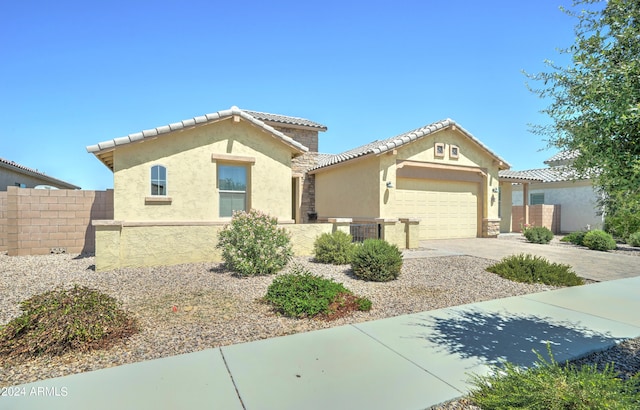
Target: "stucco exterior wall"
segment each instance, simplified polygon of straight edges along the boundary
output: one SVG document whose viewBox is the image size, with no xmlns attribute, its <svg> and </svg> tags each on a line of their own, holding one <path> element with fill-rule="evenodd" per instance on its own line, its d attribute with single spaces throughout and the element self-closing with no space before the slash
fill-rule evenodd
<svg viewBox="0 0 640 410">
<path fill-rule="evenodd" d="M 590 181 L 578 181 L 574 182 L 568 182 L 546 183 L 530 184 L 529 189 L 529 194 L 544 193 L 544 203 L 550 205 L 561 205 L 560 212 L 560 232 L 569 232 L 583 230 L 589 225 L 591 229 L 602 229 L 603 225 L 602 216 L 598 215 L 599 208 L 597 204 L 598 197 L 591 184 Z M 522 189 L 522 185 L 514 185 L 512 193 L 512 201 L 514 206 L 523 205 Z"/>
<path fill-rule="evenodd" d="M 95 259 L 96 271 L 104 271 L 127 267 L 174 265 L 185 263 L 222 262 L 221 251 L 215 247 L 218 241 L 219 232 L 225 227 L 221 224 L 177 224 L 131 223 L 115 221 L 97 221 L 95 225 L 96 231 L 96 254 Z M 296 256 L 304 256 L 313 254 L 313 243 L 317 237 L 323 233 L 331 233 L 334 224 L 323 223 L 319 224 L 281 224 L 291 235 L 292 250 Z"/>
<path fill-rule="evenodd" d="M 261 210 L 282 220 L 291 220 L 292 200 L 291 148 L 282 143 L 271 135 L 244 121 L 235 122 L 230 119 L 170 134 L 144 143 L 123 145 L 116 150 L 114 156 L 114 200 L 115 212 L 114 219 L 128 221 L 219 221 L 219 199 L 217 189 L 217 163 L 237 164 L 233 162 L 212 159 L 212 154 L 220 154 L 254 158 L 256 163 L 248 164 L 247 207 Z M 169 202 L 150 202 L 145 199 L 150 196 L 150 170 L 153 165 L 161 165 L 167 168 L 167 194 Z"/>
<path fill-rule="evenodd" d="M 315 174 L 316 194 L 316 210 L 320 220 L 332 217 L 348 217 L 354 220 L 365 220 L 380 217 L 380 186 L 382 182 L 379 175 L 380 169 L 378 157 L 373 156 L 363 159 L 355 160 L 345 164 L 324 170 Z"/>
<path fill-rule="evenodd" d="M 512 185 L 509 181 L 504 183 L 501 183 L 499 187 L 500 191 L 501 203 L 501 207 L 499 215 L 500 219 L 500 233 L 509 233 L 513 231 L 512 220 Z"/>
</svg>

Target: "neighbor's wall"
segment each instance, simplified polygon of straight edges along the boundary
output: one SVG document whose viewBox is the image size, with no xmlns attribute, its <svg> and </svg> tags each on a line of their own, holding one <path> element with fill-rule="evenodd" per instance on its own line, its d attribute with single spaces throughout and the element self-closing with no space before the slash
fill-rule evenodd
<svg viewBox="0 0 640 410">
<path fill-rule="evenodd" d="M 222 262 L 221 251 L 216 248 L 219 233 L 225 225 L 210 223 L 163 223 L 146 222 L 135 223 L 114 221 L 98 221 L 94 223 L 96 230 L 96 253 L 95 262 L 97 272 L 125 267 L 172 265 L 184 263 L 211 262 Z M 280 226 L 290 232 L 293 251 L 295 255 L 313 255 L 313 243 L 318 235 L 332 232 L 333 224 L 321 223 L 319 224 L 285 224 Z"/>
<path fill-rule="evenodd" d="M 316 208 L 319 219 L 323 220 L 334 217 L 349 217 L 355 221 L 376 218 L 380 216 L 380 186 L 382 182 L 379 176 L 379 158 L 374 156 L 363 159 L 357 159 L 346 163 L 320 170 L 315 174 L 316 196 Z"/>
<path fill-rule="evenodd" d="M 6 194 L 6 221 L 4 228 L 6 235 L 6 250 L 9 256 L 22 255 L 47 254 L 53 252 L 82 253 L 92 253 L 95 248 L 95 235 L 91 220 L 103 220 L 113 218 L 113 191 L 61 190 L 48 190 L 8 187 Z"/>
<path fill-rule="evenodd" d="M 278 141 L 270 134 L 243 120 L 236 122 L 231 118 L 164 136 L 139 144 L 124 145 L 115 150 L 114 159 L 115 220 L 128 221 L 220 221 L 217 185 L 217 163 L 242 165 L 242 162 L 213 160 L 211 154 L 221 154 L 235 156 L 240 160 L 244 157 L 255 158 L 255 164 L 248 164 L 248 207 L 263 211 L 282 220 L 292 220 L 292 193 L 291 148 Z M 150 194 L 150 170 L 153 165 L 163 165 L 167 171 L 167 195 L 171 201 L 159 203 L 147 201 Z"/>
<path fill-rule="evenodd" d="M 552 231 L 555 235 L 561 233 L 561 205 L 528 205 L 529 211 L 528 225 L 533 226 L 541 226 L 546 227 Z M 525 206 L 512 206 L 512 218 L 513 232 L 522 232 L 522 228 L 524 227 L 524 219 Z"/>
<path fill-rule="evenodd" d="M 561 205 L 560 217 L 561 221 L 560 232 L 571 232 L 587 229 L 587 224 L 592 229 L 602 229 L 603 225 L 603 220 L 601 215 L 597 215 L 600 209 L 598 206 L 598 197 L 591 184 L 590 181 L 577 181 L 575 182 L 568 181 L 564 182 L 529 184 L 529 194 L 544 193 L 544 198 L 545 204 Z M 513 187 L 512 200 L 515 207 L 523 204 L 522 189 L 522 185 L 517 185 Z M 514 230 L 516 226 L 514 222 Z"/>
<path fill-rule="evenodd" d="M 7 192 L 0 192 L 0 253 L 4 253 L 7 252 L 7 216 L 6 218 L 7 211 L 6 206 L 7 208 Z"/>
</svg>

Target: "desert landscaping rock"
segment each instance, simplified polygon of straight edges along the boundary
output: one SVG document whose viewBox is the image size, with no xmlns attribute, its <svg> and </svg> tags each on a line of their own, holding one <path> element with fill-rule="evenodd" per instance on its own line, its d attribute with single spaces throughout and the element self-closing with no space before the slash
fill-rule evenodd
<svg viewBox="0 0 640 410">
<path fill-rule="evenodd" d="M 296 262 L 313 273 L 339 281 L 357 295 L 369 298 L 373 304 L 371 312 L 357 312 L 334 321 L 287 318 L 276 314 L 262 299 L 275 276 L 239 278 L 216 262 L 161 267 L 120 269 L 106 272 L 94 272 L 94 257 L 63 254 L 53 255 L 16 257 L 0 256 L 0 324 L 4 324 L 20 314 L 19 303 L 30 296 L 58 287 L 69 287 L 75 284 L 91 287 L 107 293 L 122 302 L 122 307 L 133 314 L 139 322 L 141 331 L 108 350 L 66 354 L 60 357 L 39 357 L 17 364 L 9 364 L 0 358 L 0 387 L 24 383 L 222 346 L 331 327 L 499 298 L 550 290 L 552 286 L 511 282 L 484 270 L 493 260 L 467 256 L 449 256 L 405 260 L 399 279 L 389 282 L 365 282 L 354 277 L 348 265 L 337 266 L 314 263 L 312 258 L 296 257 L 284 273 Z M 462 403 L 449 403 L 458 406 Z"/>
</svg>

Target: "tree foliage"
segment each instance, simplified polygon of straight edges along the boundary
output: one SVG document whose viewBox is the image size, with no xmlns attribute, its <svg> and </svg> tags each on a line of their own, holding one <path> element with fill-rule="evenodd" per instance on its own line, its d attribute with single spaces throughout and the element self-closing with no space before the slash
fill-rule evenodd
<svg viewBox="0 0 640 410">
<path fill-rule="evenodd" d="M 603 193 L 603 203 L 606 214 L 613 216 L 620 212 L 640 215 L 640 2 L 636 0 L 575 0 L 571 9 L 561 9 L 576 20 L 574 45 L 559 52 L 571 55 L 571 62 L 565 67 L 546 61 L 550 71 L 527 76 L 541 88 L 531 90 L 542 98 L 551 100 L 550 105 L 542 111 L 552 119 L 550 125 L 534 127 L 534 132 L 546 136 L 550 146 L 566 150 L 576 150 L 579 154 L 573 164 L 578 176 L 589 176 Z"/>
</svg>

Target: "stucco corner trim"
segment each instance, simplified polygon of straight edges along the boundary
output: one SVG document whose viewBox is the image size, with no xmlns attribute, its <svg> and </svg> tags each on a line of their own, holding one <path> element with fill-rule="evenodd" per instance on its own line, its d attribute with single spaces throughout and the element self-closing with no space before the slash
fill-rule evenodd
<svg viewBox="0 0 640 410">
<path fill-rule="evenodd" d="M 172 202 L 172 197 L 168 196 L 148 196 L 146 197 L 145 198 L 145 204 L 171 204 Z"/>
<path fill-rule="evenodd" d="M 256 160 L 255 157 L 226 154 L 213 153 L 211 156 L 212 161 L 228 161 L 255 164 Z"/>
</svg>

